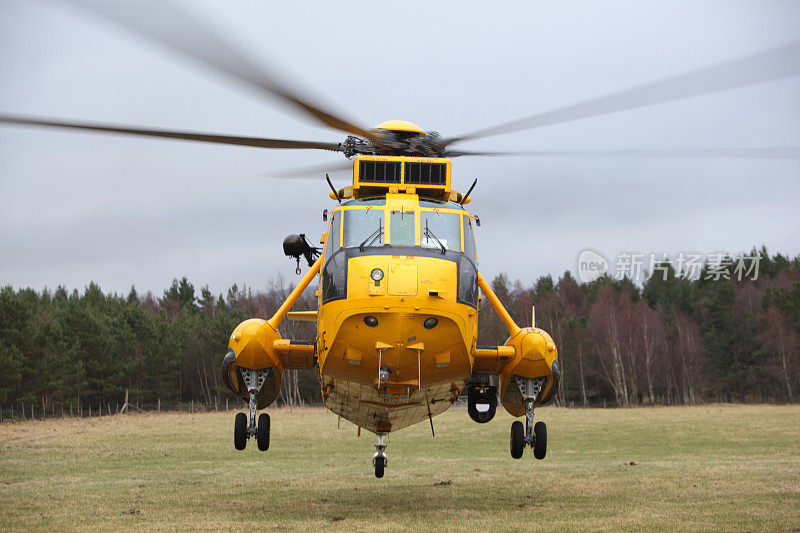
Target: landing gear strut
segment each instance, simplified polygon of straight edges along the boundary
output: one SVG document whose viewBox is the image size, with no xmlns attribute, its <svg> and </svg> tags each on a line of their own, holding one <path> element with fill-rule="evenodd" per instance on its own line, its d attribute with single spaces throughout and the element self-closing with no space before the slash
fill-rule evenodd
<svg viewBox="0 0 800 533">
<path fill-rule="evenodd" d="M 523 425 L 521 421 L 516 421 L 512 423 L 510 439 L 510 449 L 512 457 L 516 459 L 522 458 L 525 445 L 533 447 L 535 459 L 545 459 L 547 443 L 547 431 L 545 422 L 537 422 L 534 426 L 534 404 L 547 378 L 523 378 L 515 376 L 518 385 L 522 396 L 525 409 L 525 424 L 523 433 Z"/>
<path fill-rule="evenodd" d="M 257 424 L 258 395 L 271 369 L 261 370 L 244 369 L 240 367 L 239 370 L 248 389 L 249 399 L 249 424 L 247 414 L 238 412 L 235 418 L 234 437 L 234 445 L 237 450 L 245 449 L 249 437 L 255 437 L 259 450 L 265 451 L 269 448 L 270 434 L 270 416 L 266 413 L 262 413 L 258 418 Z"/>
<path fill-rule="evenodd" d="M 372 461 L 374 466 L 376 478 L 382 478 L 384 475 L 384 469 L 388 462 L 388 459 L 385 452 L 386 446 L 385 439 L 386 433 L 377 433 L 378 442 L 375 446 L 377 451 L 374 453 Z"/>
</svg>

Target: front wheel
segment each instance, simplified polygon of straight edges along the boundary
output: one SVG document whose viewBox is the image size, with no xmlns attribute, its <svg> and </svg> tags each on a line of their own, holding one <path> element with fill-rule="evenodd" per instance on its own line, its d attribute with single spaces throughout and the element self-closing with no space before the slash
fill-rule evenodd
<svg viewBox="0 0 800 533">
<path fill-rule="evenodd" d="M 510 441 L 510 449 L 512 458 L 518 459 L 522 457 L 524 449 L 524 427 L 521 421 L 514 421 L 511 426 Z"/>
<path fill-rule="evenodd" d="M 539 421 L 534 426 L 534 434 L 535 438 L 534 449 L 534 457 L 540 460 L 545 458 L 547 445 L 547 430 L 545 422 Z"/>
<path fill-rule="evenodd" d="M 237 450 L 244 450 L 247 443 L 247 433 L 248 419 L 246 413 L 237 413 L 235 418 L 234 437 L 234 445 Z"/>
<path fill-rule="evenodd" d="M 375 457 L 375 478 L 381 478 L 384 476 L 385 462 L 385 457 Z"/>
<path fill-rule="evenodd" d="M 264 451 L 268 450 L 270 442 L 270 417 L 266 412 L 259 415 L 256 433 L 256 437 L 258 448 L 259 450 Z"/>
</svg>

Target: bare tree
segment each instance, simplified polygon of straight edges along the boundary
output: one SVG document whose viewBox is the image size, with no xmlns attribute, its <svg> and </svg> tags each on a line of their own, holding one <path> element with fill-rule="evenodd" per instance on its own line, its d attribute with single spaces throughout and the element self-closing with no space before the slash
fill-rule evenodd
<svg viewBox="0 0 800 533">
<path fill-rule="evenodd" d="M 786 389 L 788 400 L 792 403 L 794 396 L 794 391 L 792 385 L 792 375 L 795 371 L 798 358 L 798 349 L 800 345 L 800 337 L 797 332 L 787 326 L 784 316 L 776 306 L 772 305 L 762 314 L 761 321 L 763 331 L 761 336 L 764 348 L 768 350 L 770 360 L 774 369 L 776 366 Z"/>
</svg>

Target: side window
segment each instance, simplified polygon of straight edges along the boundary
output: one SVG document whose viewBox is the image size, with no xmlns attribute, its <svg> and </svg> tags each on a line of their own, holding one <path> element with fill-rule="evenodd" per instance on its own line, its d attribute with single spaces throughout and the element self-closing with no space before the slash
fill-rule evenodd
<svg viewBox="0 0 800 533">
<path fill-rule="evenodd" d="M 346 298 L 347 290 L 347 262 L 346 251 L 332 256 L 324 266 L 322 272 L 322 295 L 323 303 L 333 300 Z"/>
<path fill-rule="evenodd" d="M 391 211 L 390 228 L 390 244 L 394 246 L 415 246 L 415 215 L 414 211 L 401 211 Z"/>
<path fill-rule="evenodd" d="M 473 232 L 473 225 L 471 217 L 464 215 L 464 253 L 472 260 L 475 265 L 477 265 L 477 257 L 475 240 Z"/>
<path fill-rule="evenodd" d="M 334 254 L 339 250 L 340 246 L 341 211 L 334 211 L 332 215 L 325 246 L 325 261 L 327 262 L 333 254 Z"/>
<path fill-rule="evenodd" d="M 478 276 L 477 269 L 468 258 L 461 256 L 458 266 L 457 295 L 457 300 L 461 303 L 477 308 L 478 286 L 477 280 Z"/>
</svg>

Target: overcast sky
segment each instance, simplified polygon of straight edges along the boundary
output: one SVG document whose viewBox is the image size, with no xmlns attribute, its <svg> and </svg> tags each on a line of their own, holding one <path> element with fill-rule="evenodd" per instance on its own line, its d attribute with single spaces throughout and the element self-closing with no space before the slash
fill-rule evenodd
<svg viewBox="0 0 800 533">
<path fill-rule="evenodd" d="M 795 42 L 800 28 L 800 3 L 793 1 L 670 1 L 501 3 L 480 2 L 184 2 L 180 3 L 258 61 L 279 69 L 335 109 L 369 127 L 389 119 L 406 119 L 447 137 Z M 0 125 L 0 285 L 82 288 L 92 280 L 108 291 L 127 292 L 131 285 L 160 293 L 174 277 L 187 276 L 196 284 L 222 291 L 235 282 L 258 289 L 279 274 L 294 282 L 294 263 L 282 255 L 281 240 L 291 232 L 317 236 L 324 230 L 321 211 L 332 206 L 322 174 L 312 181 L 265 178 L 268 171 L 344 160 L 327 152 L 264 150 Z M 800 161 L 794 160 L 562 158 L 459 158 L 453 163 L 454 185 L 462 191 L 479 178 L 470 208 L 484 222 L 477 235 L 481 271 L 489 278 L 502 271 L 528 284 L 543 274 L 573 270 L 580 250 L 591 247 L 612 259 L 618 252 L 740 252 L 758 244 L 793 256 L 800 253 Z M 314 125 L 298 113 L 191 62 L 60 2 L 0 0 L 0 112 L 232 134 L 339 142 L 346 135 Z M 800 77 L 467 143 L 463 149 L 620 149 L 800 146 Z M 350 178 L 342 171 L 331 173 L 343 187 Z"/>
</svg>

